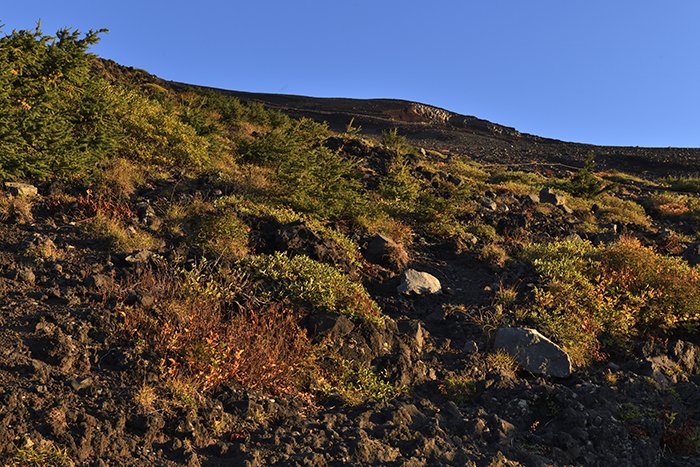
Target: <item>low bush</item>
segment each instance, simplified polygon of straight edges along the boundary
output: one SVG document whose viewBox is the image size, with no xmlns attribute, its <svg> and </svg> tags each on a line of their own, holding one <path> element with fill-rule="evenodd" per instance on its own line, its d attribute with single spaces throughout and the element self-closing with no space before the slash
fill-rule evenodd
<svg viewBox="0 0 700 467">
<path fill-rule="evenodd" d="M 301 389 L 296 375 L 310 358 L 310 345 L 305 333 L 298 325 L 298 315 L 294 310 L 279 303 L 256 303 L 249 295 L 250 290 L 244 275 L 213 270 L 202 263 L 189 269 L 159 260 L 155 266 L 145 269 L 126 286 L 122 284 L 116 292 L 123 294 L 130 290 L 154 297 L 154 307 L 126 306 L 123 311 L 125 318 L 125 331 L 130 338 L 144 343 L 147 348 L 160 356 L 163 368 L 164 382 L 189 381 L 192 387 L 209 390 L 225 382 L 236 382 L 248 388 L 257 388 L 274 393 L 298 393 Z"/>
<path fill-rule="evenodd" d="M 663 182 L 667 183 L 670 187 L 673 190 L 686 192 L 700 194 L 700 177 L 670 177 L 663 180 Z"/>
<path fill-rule="evenodd" d="M 196 243 L 202 246 L 210 254 L 230 260 L 240 259 L 249 253 L 248 247 L 250 227 L 241 220 L 233 209 L 222 208 L 209 215 L 205 216 L 199 221 L 195 238 Z"/>
<path fill-rule="evenodd" d="M 380 402 L 390 400 L 404 392 L 405 388 L 391 383 L 385 372 L 377 373 L 370 368 L 348 360 L 325 350 L 321 365 L 316 381 L 312 385 L 312 389 L 317 393 L 325 397 L 336 396 L 340 397 L 346 404 L 355 405 L 371 400 Z"/>
<path fill-rule="evenodd" d="M 573 363 L 579 366 L 602 357 L 601 342 L 605 334 L 609 343 L 624 345 L 631 336 L 673 330 L 680 326 L 695 326 L 700 318 L 700 272 L 677 258 L 662 256 L 633 238 L 622 237 L 619 241 L 607 246 L 594 247 L 589 241 L 564 240 L 546 244 L 531 245 L 524 250 L 524 258 L 530 262 L 540 277 L 540 285 L 534 289 L 534 302 L 529 309 L 529 316 L 542 330 L 560 343 L 570 353 Z"/>
<path fill-rule="evenodd" d="M 313 260 L 303 255 L 291 257 L 279 252 L 272 255 L 261 255 L 245 258 L 240 265 L 252 276 L 266 281 L 274 294 L 280 298 L 286 298 L 302 302 L 317 310 L 341 313 L 353 319 L 361 319 L 377 322 L 382 321 L 380 309 L 360 284 L 354 282 L 333 266 Z"/>
<path fill-rule="evenodd" d="M 668 192 L 659 192 L 652 195 L 648 200 L 651 210 L 658 215 L 664 217 L 673 218 L 688 219 L 694 221 L 700 221 L 700 197 L 691 195 L 686 195 Z"/>
<path fill-rule="evenodd" d="M 103 212 L 99 212 L 96 216 L 89 221 L 86 225 L 88 233 L 101 237 L 107 240 L 112 248 L 117 251 L 131 252 L 142 250 L 152 250 L 157 248 L 162 244 L 149 233 L 134 227 L 127 227 L 122 221 Z"/>
</svg>

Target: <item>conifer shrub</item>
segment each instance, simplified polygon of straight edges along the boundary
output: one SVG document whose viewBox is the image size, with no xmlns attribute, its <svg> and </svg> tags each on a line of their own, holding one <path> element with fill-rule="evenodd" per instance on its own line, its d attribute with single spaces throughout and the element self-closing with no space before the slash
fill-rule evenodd
<svg viewBox="0 0 700 467">
<path fill-rule="evenodd" d="M 398 128 L 392 128 L 382 133 L 382 140 L 381 138 L 382 145 L 388 149 L 395 152 L 397 154 L 402 154 L 408 150 L 409 146 L 405 137 L 398 134 Z"/>
<path fill-rule="evenodd" d="M 81 37 L 79 32 L 66 29 L 58 31 L 56 37 L 44 35 L 38 27 L 34 30 L 14 31 L 0 39 L 0 144 L 0 179 L 52 179 L 69 180 L 89 176 L 103 153 L 110 153 L 114 146 L 111 121 L 102 117 L 108 107 L 104 97 L 108 88 L 104 82 L 90 74 L 91 55 L 85 51 L 99 40 L 99 36 L 104 30 L 90 31 Z"/>
<path fill-rule="evenodd" d="M 0 167 L 0 179 L 56 180 L 81 183 L 92 182 L 100 171 L 99 163 L 114 157 L 121 157 L 141 164 L 156 165 L 166 168 L 200 168 L 207 165 L 211 157 L 210 138 L 199 135 L 193 125 L 200 122 L 178 115 L 187 111 L 188 107 L 167 105 L 162 95 L 144 92 L 135 86 L 110 84 L 91 68 L 96 58 L 87 51 L 106 30 L 90 31 L 84 35 L 67 29 L 59 30 L 55 36 L 44 35 L 38 27 L 32 31 L 14 31 L 0 39 Z"/>
</svg>

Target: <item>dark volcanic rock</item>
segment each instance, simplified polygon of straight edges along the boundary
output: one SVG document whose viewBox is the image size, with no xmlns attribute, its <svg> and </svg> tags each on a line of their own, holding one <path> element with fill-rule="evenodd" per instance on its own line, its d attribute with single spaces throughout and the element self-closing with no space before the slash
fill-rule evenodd
<svg viewBox="0 0 700 467">
<path fill-rule="evenodd" d="M 395 271 L 399 271 L 406 267 L 409 261 L 409 257 L 403 245 L 397 243 L 385 236 L 381 235 L 376 235 L 370 239 L 364 253 L 365 258 L 371 263 L 378 264 L 382 266 Z"/>
</svg>

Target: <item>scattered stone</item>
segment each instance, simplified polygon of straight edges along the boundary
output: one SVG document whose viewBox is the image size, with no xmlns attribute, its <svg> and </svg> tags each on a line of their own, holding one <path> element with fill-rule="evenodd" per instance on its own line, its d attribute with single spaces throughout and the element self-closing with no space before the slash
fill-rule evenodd
<svg viewBox="0 0 700 467">
<path fill-rule="evenodd" d="M 154 254 L 148 250 L 143 250 L 136 253 L 125 256 L 125 261 L 134 265 L 142 265 L 146 263 L 150 258 Z"/>
<path fill-rule="evenodd" d="M 511 327 L 498 328 L 495 336 L 494 345 L 495 350 L 502 350 L 516 358 L 521 367 L 533 373 L 563 378 L 571 375 L 571 362 L 568 354 L 550 340 L 534 329 Z"/>
<path fill-rule="evenodd" d="M 420 295 L 435 294 L 441 292 L 441 285 L 439 280 L 434 276 L 428 273 L 415 270 L 416 269 L 408 269 L 402 276 L 401 284 L 398 286 L 397 290 L 400 294 L 409 295 Z"/>
<path fill-rule="evenodd" d="M 30 184 L 19 182 L 5 182 L 5 187 L 9 192 L 12 196 L 34 197 L 38 195 L 38 188 Z"/>
<path fill-rule="evenodd" d="M 562 204 L 558 206 L 567 214 L 569 214 L 569 215 L 574 213 L 573 209 L 572 209 L 568 206 L 566 204 Z"/>
<path fill-rule="evenodd" d="M 565 204 L 565 197 L 559 194 L 554 192 L 551 188 L 546 187 L 541 190 L 539 194 L 539 198 L 542 203 L 547 203 L 552 204 L 556 206 L 560 206 Z"/>
<path fill-rule="evenodd" d="M 528 194 L 525 198 L 525 200 L 530 202 L 533 204 L 539 204 L 540 202 L 540 197 L 538 194 L 530 193 L 532 194 Z"/>
<path fill-rule="evenodd" d="M 52 260 L 58 259 L 61 255 L 56 245 L 51 238 L 38 233 L 34 233 L 23 240 L 20 248 L 28 255 L 43 259 Z"/>
<path fill-rule="evenodd" d="M 492 199 L 488 198 L 483 198 L 481 201 L 481 205 L 485 208 L 492 211 L 496 211 L 498 206 L 496 202 Z"/>
<path fill-rule="evenodd" d="M 447 181 L 457 187 L 460 187 L 464 182 L 462 178 L 456 175 L 452 174 L 448 174 L 447 177 Z"/>
<path fill-rule="evenodd" d="M 418 320 L 404 320 L 406 319 L 397 321 L 398 330 L 409 337 L 416 353 L 420 354 L 423 350 L 427 333 L 425 329 Z"/>
<path fill-rule="evenodd" d="M 17 271 L 17 279 L 21 281 L 30 285 L 34 285 L 36 280 L 35 274 L 31 268 L 27 267 L 20 267 Z"/>
<path fill-rule="evenodd" d="M 479 349 L 478 350 L 478 346 L 476 342 L 472 340 L 468 340 L 465 344 L 463 349 L 465 353 L 470 354 L 477 353 Z"/>
<path fill-rule="evenodd" d="M 141 224 L 150 228 L 156 231 L 161 225 L 161 221 L 156 214 L 154 209 L 149 202 L 139 202 L 135 207 L 138 218 Z"/>
<path fill-rule="evenodd" d="M 72 388 L 76 391 L 79 391 L 86 388 L 91 386 L 93 384 L 93 380 L 90 376 L 85 378 L 76 378 L 72 379 L 70 383 Z"/>
</svg>

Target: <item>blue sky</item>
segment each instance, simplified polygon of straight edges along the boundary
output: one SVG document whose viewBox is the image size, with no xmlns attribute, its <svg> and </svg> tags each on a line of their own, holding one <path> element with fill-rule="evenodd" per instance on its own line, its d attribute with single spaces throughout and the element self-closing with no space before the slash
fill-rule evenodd
<svg viewBox="0 0 700 467">
<path fill-rule="evenodd" d="M 66 26 L 85 30 L 105 27 L 111 30 L 92 51 L 101 56 L 149 71 L 167 79 L 238 90 L 320 96 L 400 98 L 419 101 L 515 127 L 524 132 L 571 141 L 613 145 L 700 147 L 700 2 L 693 0 L 500 0 L 476 1 L 310 0 L 88 1 L 23 1 L 3 2 L 0 17 L 4 32 L 32 27 L 39 18 L 47 34 Z"/>
</svg>

